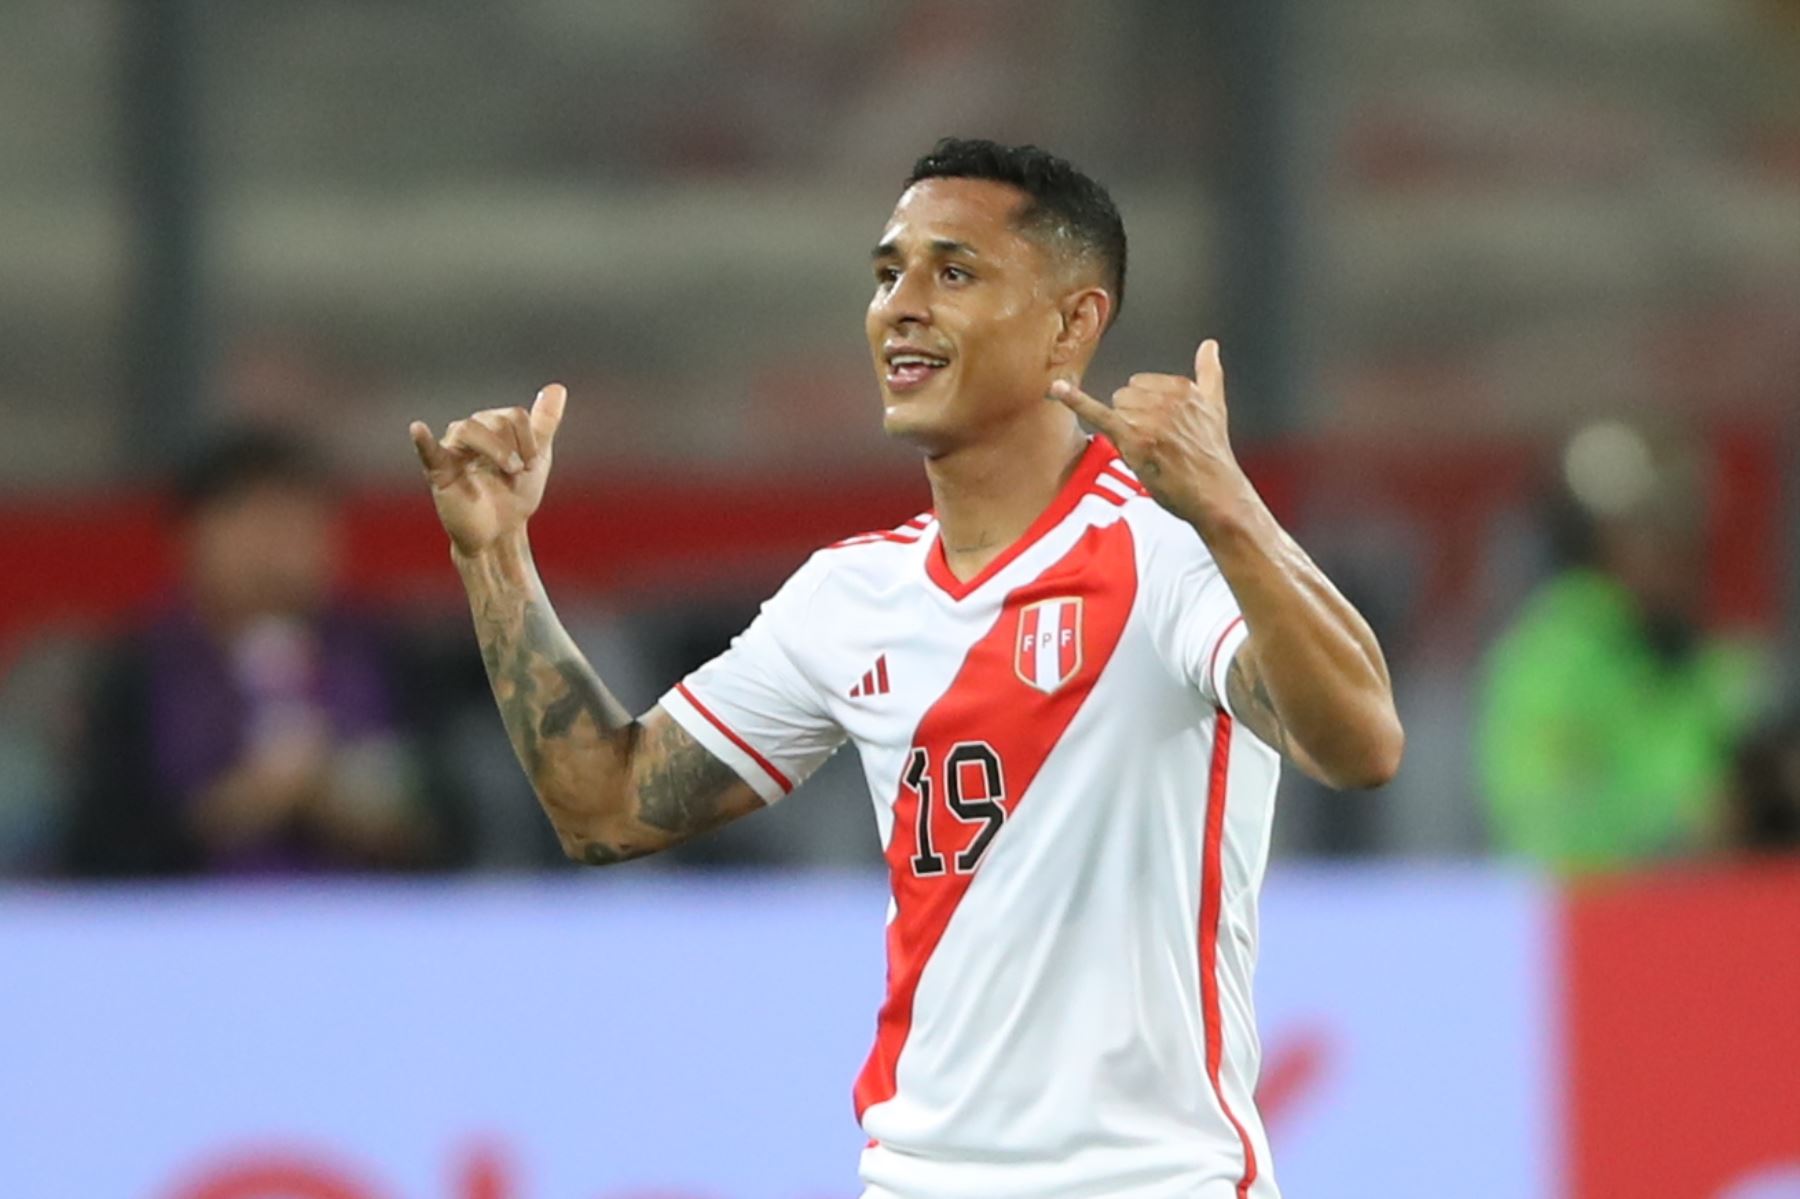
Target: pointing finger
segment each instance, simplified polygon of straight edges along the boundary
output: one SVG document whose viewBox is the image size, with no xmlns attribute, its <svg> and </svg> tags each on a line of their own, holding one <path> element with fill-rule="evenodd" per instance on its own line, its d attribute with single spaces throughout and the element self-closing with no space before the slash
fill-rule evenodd
<svg viewBox="0 0 1800 1199">
<path fill-rule="evenodd" d="M 1116 411 L 1088 395 L 1073 383 L 1067 380 L 1057 380 L 1050 387 L 1050 398 L 1061 402 L 1089 425 L 1116 441 L 1119 434 L 1124 431 L 1123 421 Z"/>
<path fill-rule="evenodd" d="M 543 450 L 549 450 L 563 417 L 567 396 L 566 388 L 557 383 L 551 383 L 538 392 L 531 409 L 530 420 L 538 447 Z"/>
</svg>

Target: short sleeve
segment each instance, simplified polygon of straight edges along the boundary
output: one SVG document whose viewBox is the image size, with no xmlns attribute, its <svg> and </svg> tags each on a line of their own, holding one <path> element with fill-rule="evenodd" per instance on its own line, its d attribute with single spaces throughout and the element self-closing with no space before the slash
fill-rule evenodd
<svg viewBox="0 0 1800 1199">
<path fill-rule="evenodd" d="M 1184 526 L 1164 532 L 1149 543 L 1140 568 L 1143 608 L 1157 652 L 1177 678 L 1200 693 L 1210 703 L 1229 712 L 1225 683 L 1227 671 L 1248 633 L 1240 607 L 1225 578 L 1197 533 Z"/>
<path fill-rule="evenodd" d="M 807 612 L 823 575 L 816 560 L 800 570 L 764 605 L 756 618 L 725 651 L 667 692 L 658 703 L 690 736 L 731 767 L 768 803 L 775 803 L 817 769 L 846 737 L 794 660 L 793 647 L 808 627 Z"/>
</svg>

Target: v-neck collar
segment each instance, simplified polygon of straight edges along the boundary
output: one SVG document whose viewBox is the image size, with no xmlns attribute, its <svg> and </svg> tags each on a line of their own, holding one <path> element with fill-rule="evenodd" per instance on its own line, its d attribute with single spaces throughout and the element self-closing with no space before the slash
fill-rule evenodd
<svg viewBox="0 0 1800 1199">
<path fill-rule="evenodd" d="M 1104 436 L 1094 435 L 1060 492 L 1024 533 L 968 581 L 959 580 L 949 566 L 943 545 L 940 521 L 926 556 L 926 572 L 929 579 L 953 600 L 962 601 L 1004 569 L 1069 515 L 1106 465 L 1117 455 L 1111 443 Z"/>
</svg>

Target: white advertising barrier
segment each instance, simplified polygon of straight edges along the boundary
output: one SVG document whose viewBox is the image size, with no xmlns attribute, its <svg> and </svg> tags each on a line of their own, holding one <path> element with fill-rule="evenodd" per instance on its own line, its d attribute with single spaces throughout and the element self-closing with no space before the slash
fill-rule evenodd
<svg viewBox="0 0 1800 1199">
<path fill-rule="evenodd" d="M 91 892 L 75 898 L 9 896 L 0 907 L 0 954 L 6 976 L 0 1039 L 0 1196 L 25 1199 L 838 1199 L 854 1195 L 859 1137 L 849 1087 L 870 1041 L 882 988 L 885 888 L 867 881 L 790 883 L 764 875 L 693 885 L 622 871 L 548 885 Z"/>
<path fill-rule="evenodd" d="M 1553 892 L 1538 881 L 1487 868 L 1294 870 L 1276 867 L 1265 890 L 1256 995 L 1264 1058 L 1260 1099 L 1275 1156 L 1275 1175 L 1288 1199 L 1551 1199 L 1560 1194 L 1561 1079 Z"/>
<path fill-rule="evenodd" d="M 0 1196 L 26 1199 L 853 1199 L 860 1137 L 851 1117 L 850 1086 L 871 1040 L 881 989 L 885 886 L 879 878 L 677 877 L 627 870 L 545 883 L 0 892 Z M 1526 883 L 1469 873 L 1311 873 L 1279 869 L 1267 892 L 1259 999 L 1266 1040 L 1265 1096 L 1279 1176 L 1290 1199 L 1541 1198 L 1551 1195 L 1552 1080 L 1545 901 Z"/>
</svg>

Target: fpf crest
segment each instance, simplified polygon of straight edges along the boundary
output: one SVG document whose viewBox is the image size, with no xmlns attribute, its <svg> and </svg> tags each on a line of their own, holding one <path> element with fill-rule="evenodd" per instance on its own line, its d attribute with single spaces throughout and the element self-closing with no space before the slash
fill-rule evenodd
<svg viewBox="0 0 1800 1199">
<path fill-rule="evenodd" d="M 1080 596 L 1065 596 L 1035 602 L 1019 610 L 1015 641 L 1015 674 L 1026 684 L 1046 694 L 1054 692 L 1079 672 L 1083 658 L 1082 641 L 1083 601 Z"/>
</svg>

